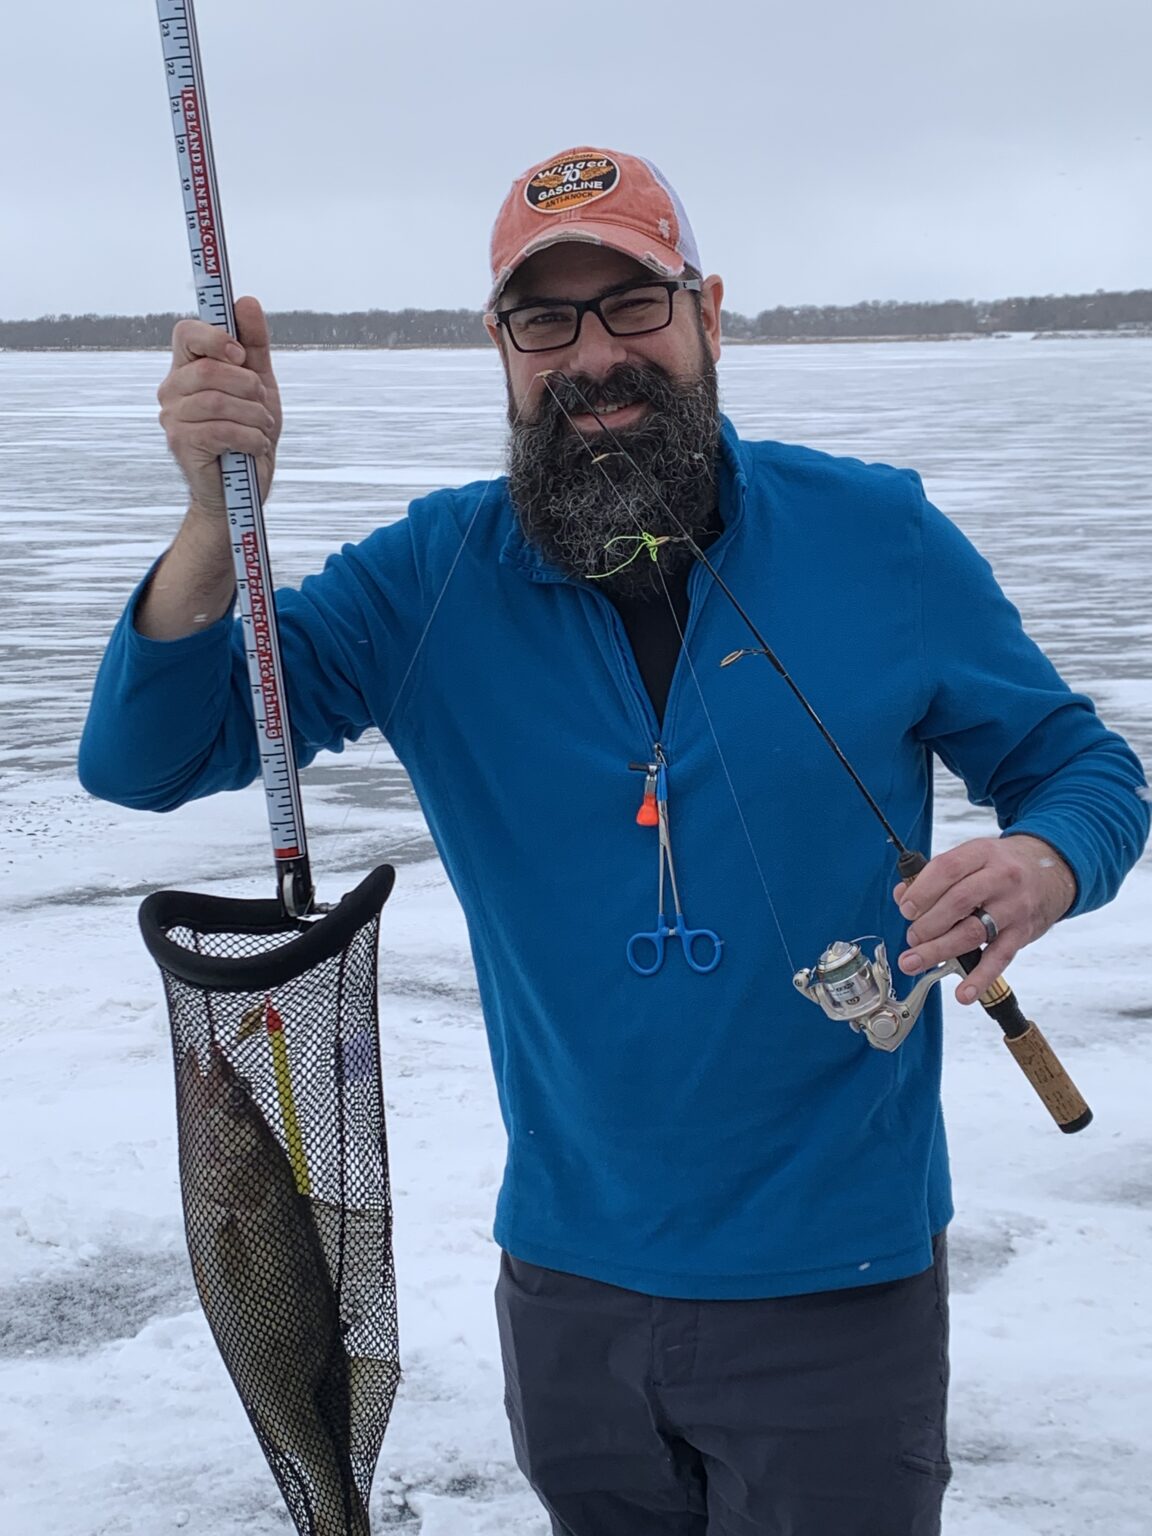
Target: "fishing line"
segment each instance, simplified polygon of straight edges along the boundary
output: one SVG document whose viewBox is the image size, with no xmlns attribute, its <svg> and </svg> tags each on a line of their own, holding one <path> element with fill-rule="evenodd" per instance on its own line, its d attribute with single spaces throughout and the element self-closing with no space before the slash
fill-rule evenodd
<svg viewBox="0 0 1152 1536">
<path fill-rule="evenodd" d="M 382 739 L 386 736 L 387 730 L 400 704 L 402 696 L 418 660 L 428 635 L 446 594 L 480 512 L 497 481 L 493 479 L 488 482 L 480 496 L 427 619 L 395 696 L 393 704 L 379 729 Z"/>
<path fill-rule="evenodd" d="M 488 481 L 481 493 L 413 651 L 384 722 L 377 727 L 379 738 L 371 750 L 365 771 L 372 769 L 381 744 L 387 744 L 387 731 L 400 706 L 403 696 L 478 518 L 490 494 L 498 485 L 500 476 Z M 347 831 L 347 824 L 354 807 L 349 806 L 342 823 L 334 834 L 333 857 L 350 835 Z M 408 838 L 401 843 L 389 845 L 390 855 L 421 840 L 426 834 L 419 834 Z M 527 404 L 525 400 L 517 411 L 512 424 L 513 429 L 519 424 Z"/>
<path fill-rule="evenodd" d="M 383 723 L 377 727 L 378 739 L 372 746 L 364 771 L 371 771 L 382 744 L 392 746 L 387 740 L 387 730 L 395 715 L 424 645 L 483 505 L 496 481 L 491 479 L 485 487 L 477 503 L 443 583 L 432 607 L 394 697 L 393 703 Z M 350 834 L 346 828 L 354 807 L 350 804 L 335 834 L 330 856 L 334 861 Z M 399 843 L 389 843 L 389 856 L 421 840 L 427 834 L 417 834 Z"/>
</svg>

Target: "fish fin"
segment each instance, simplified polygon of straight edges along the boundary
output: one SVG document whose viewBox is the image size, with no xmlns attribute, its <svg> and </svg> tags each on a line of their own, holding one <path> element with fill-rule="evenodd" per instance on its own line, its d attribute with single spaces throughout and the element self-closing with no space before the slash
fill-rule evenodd
<svg viewBox="0 0 1152 1536">
<path fill-rule="evenodd" d="M 216 1232 L 216 1245 L 221 1277 L 234 1287 L 239 1288 L 251 1266 L 252 1260 L 245 1238 L 244 1226 L 234 1213 L 229 1212 L 220 1223 Z"/>
</svg>

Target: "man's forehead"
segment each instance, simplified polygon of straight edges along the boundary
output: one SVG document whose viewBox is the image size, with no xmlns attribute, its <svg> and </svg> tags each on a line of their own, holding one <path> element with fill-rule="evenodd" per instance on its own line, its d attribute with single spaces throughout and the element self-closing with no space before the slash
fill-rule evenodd
<svg viewBox="0 0 1152 1536">
<path fill-rule="evenodd" d="M 585 288 L 591 292 L 604 286 L 635 279 L 655 278 L 655 273 L 641 263 L 623 254 L 590 242 L 572 240 L 560 242 L 535 253 L 517 268 L 507 286 L 507 294 L 519 297 L 535 295 L 582 297 Z"/>
</svg>

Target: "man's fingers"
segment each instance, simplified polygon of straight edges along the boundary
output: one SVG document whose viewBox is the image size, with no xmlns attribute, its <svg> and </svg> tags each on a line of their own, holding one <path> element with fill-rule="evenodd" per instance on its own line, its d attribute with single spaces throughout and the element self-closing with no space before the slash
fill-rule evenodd
<svg viewBox="0 0 1152 1536">
<path fill-rule="evenodd" d="M 907 934 L 908 949 L 898 957 L 899 970 L 913 976 L 985 945 L 978 965 L 956 993 L 966 1003 L 987 989 L 1021 949 L 1047 931 L 1075 898 L 1075 877 L 1067 863 L 1043 842 L 1021 834 L 1010 837 L 974 839 L 934 858 L 914 881 L 898 883 L 893 894 L 901 912 L 911 922 Z M 974 914 L 979 907 L 990 915 L 1000 930 L 990 944 L 984 923 Z"/>
<path fill-rule="evenodd" d="M 986 948 L 980 962 L 962 981 L 956 991 L 956 998 L 963 1004 L 967 1005 L 976 1000 L 1008 967 L 1018 952 L 1018 947 L 1012 940 L 1001 935 Z"/>
<path fill-rule="evenodd" d="M 273 451 L 272 439 L 266 432 L 231 421 L 216 420 L 189 427 L 186 433 L 186 443 L 207 463 L 228 452 L 246 454 L 258 459 L 269 458 Z"/>
<path fill-rule="evenodd" d="M 992 894 L 994 887 L 990 871 L 985 867 L 959 881 L 944 893 L 930 908 L 922 908 L 922 913 L 908 930 L 907 941 L 910 946 L 918 947 L 940 937 L 959 924 L 979 907 L 983 906 Z"/>
<path fill-rule="evenodd" d="M 257 375 L 247 368 L 209 357 L 197 357 L 173 368 L 157 392 L 161 403 L 166 403 L 167 397 L 191 396 L 201 392 L 210 392 L 258 402 L 262 405 L 266 404 L 267 390 Z"/>
<path fill-rule="evenodd" d="M 188 395 L 180 404 L 179 415 L 181 420 L 188 423 L 219 421 L 254 427 L 271 435 L 275 430 L 275 419 L 270 411 L 258 400 L 240 399 L 223 391 L 201 390 Z"/>
<path fill-rule="evenodd" d="M 160 419 L 171 451 L 184 474 L 194 503 L 213 512 L 223 511 L 223 495 L 218 457 L 227 452 L 247 454 L 258 460 L 262 496 L 270 490 L 276 443 L 281 427 L 279 396 L 270 360 L 267 323 L 258 301 L 245 297 L 236 304 L 237 340 L 223 329 L 192 319 L 178 322 L 174 329 L 172 367 L 157 393 L 161 408 Z"/>
<path fill-rule="evenodd" d="M 179 321 L 174 328 L 172 339 L 174 368 L 199 358 L 212 358 L 234 364 L 242 364 L 244 360 L 244 349 L 224 330 L 201 321 L 191 319 Z"/>
<path fill-rule="evenodd" d="M 266 317 L 258 300 L 248 295 L 235 301 L 235 314 L 238 336 L 245 350 L 246 366 L 257 373 L 268 373 L 271 369 L 270 336 Z"/>
<path fill-rule="evenodd" d="M 996 839 L 983 838 L 970 840 L 933 858 L 916 878 L 906 886 L 900 904 L 902 913 L 912 920 L 929 909 L 951 886 L 980 869 L 987 863 L 991 845 L 995 845 Z"/>
<path fill-rule="evenodd" d="M 987 932 L 979 917 L 971 913 L 934 941 L 918 943 L 899 957 L 900 969 L 907 974 L 919 974 L 946 960 L 971 952 L 987 942 Z"/>
</svg>

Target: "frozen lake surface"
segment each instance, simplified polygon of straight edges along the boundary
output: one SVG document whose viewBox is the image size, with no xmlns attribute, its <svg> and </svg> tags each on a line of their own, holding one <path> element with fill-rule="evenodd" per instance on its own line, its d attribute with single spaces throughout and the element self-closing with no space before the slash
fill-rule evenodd
<svg viewBox="0 0 1152 1536">
<path fill-rule="evenodd" d="M 214 799 L 160 819 L 89 801 L 73 780 L 74 750 L 101 644 L 131 588 L 178 526 L 182 490 L 157 428 L 154 392 L 167 364 L 160 354 L 0 355 L 0 657 L 0 862 L 4 892 L 0 1033 L 0 1529 L 12 1536 L 154 1536 L 166 1530 L 270 1536 L 288 1529 L 277 1494 L 197 1308 L 184 1253 L 176 1170 L 170 1051 L 158 977 L 137 938 L 134 913 L 145 892 L 166 884 L 232 894 L 271 895 L 260 790 Z M 949 1004 L 948 1107 L 959 1212 L 953 1231 L 954 1373 L 948 1536 L 1146 1536 L 1152 1528 L 1152 1136 L 1147 1109 L 1152 1052 L 1152 994 L 1141 963 L 1152 927 L 1152 867 L 1147 856 L 1114 906 L 1061 928 L 1018 960 L 1012 975 L 1096 1110 L 1096 1124 L 1077 1138 L 1053 1130 L 984 1020 Z M 721 368 L 724 405 L 742 432 L 919 468 L 931 497 L 973 537 L 1063 675 L 1152 761 L 1152 342 L 1137 339 L 1046 341 L 1017 339 L 966 343 L 730 349 Z M 488 1233 L 504 1150 L 463 926 L 402 774 L 377 737 L 309 769 L 304 790 L 321 896 L 331 899 L 383 858 L 403 866 L 384 922 L 381 987 L 405 1375 L 375 1487 L 373 1525 L 437 1536 L 542 1536 L 546 1526 L 510 1458 L 490 1297 L 497 1257 Z M 503 386 L 495 356 L 478 352 L 288 353 L 279 359 L 287 422 L 269 528 L 278 580 L 291 583 L 430 488 L 499 472 L 504 424 Z M 938 847 L 994 828 L 942 775 Z M 856 677 L 844 661 L 856 697 L 884 680 Z"/>
</svg>

